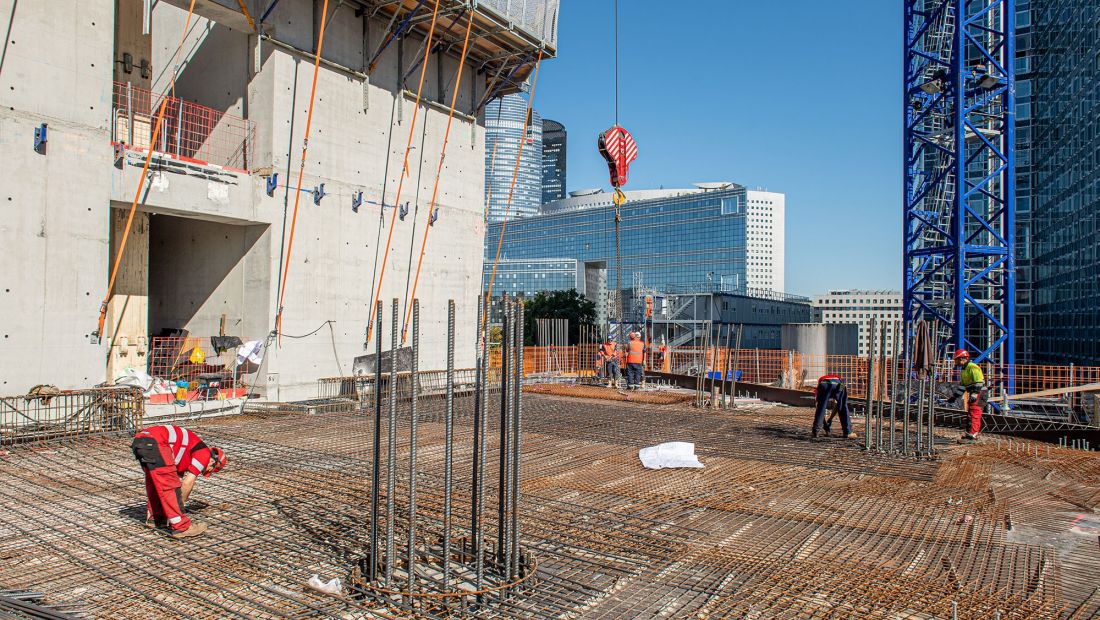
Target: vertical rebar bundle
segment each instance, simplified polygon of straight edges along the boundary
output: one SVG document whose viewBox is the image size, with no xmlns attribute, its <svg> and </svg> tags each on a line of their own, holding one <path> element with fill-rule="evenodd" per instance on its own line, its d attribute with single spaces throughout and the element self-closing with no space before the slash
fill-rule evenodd
<svg viewBox="0 0 1100 620">
<path fill-rule="evenodd" d="M 532 573 L 531 561 L 519 543 L 519 493 L 522 421 L 523 343 L 523 302 L 506 296 L 502 301 L 503 321 L 500 374 L 490 373 L 486 299 L 479 300 L 479 312 L 472 434 L 455 433 L 455 302 L 448 301 L 446 348 L 442 509 L 440 514 L 431 475 L 424 478 L 428 490 L 422 505 L 419 496 L 422 466 L 419 452 L 421 416 L 432 416 L 433 383 L 422 383 L 420 302 L 414 298 L 411 307 L 411 346 L 408 367 L 398 370 L 397 358 L 391 354 L 388 381 L 383 383 L 381 344 L 377 345 L 378 364 L 375 369 L 374 449 L 371 478 L 370 566 L 359 565 L 352 582 L 364 598 L 387 607 L 400 616 L 431 617 L 461 615 L 513 596 Z M 471 524 L 469 536 L 453 537 L 453 502 L 456 486 L 470 489 Z M 469 481 L 454 479 L 455 435 L 472 438 L 473 455 Z M 380 516 L 382 389 L 388 390 L 387 440 L 385 466 L 386 515 Z M 490 384 L 500 389 L 499 445 L 487 446 L 488 419 L 498 412 L 490 404 Z M 486 493 L 486 460 L 494 447 L 499 452 L 496 493 Z M 398 462 L 397 426 L 408 421 L 408 447 Z M 390 342 L 395 352 L 398 345 L 398 302 L 394 300 Z M 381 312 L 376 327 L 381 331 Z"/>
</svg>

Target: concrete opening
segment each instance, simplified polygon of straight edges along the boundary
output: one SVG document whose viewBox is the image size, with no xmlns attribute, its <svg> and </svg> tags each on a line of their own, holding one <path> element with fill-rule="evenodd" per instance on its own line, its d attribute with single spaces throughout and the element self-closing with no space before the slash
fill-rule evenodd
<svg viewBox="0 0 1100 620">
<path fill-rule="evenodd" d="M 157 336 L 183 330 L 194 336 L 236 335 L 246 340 L 262 338 L 268 329 L 267 322 L 271 260 L 268 245 L 263 242 L 268 225 L 241 225 L 155 214 L 149 217 L 149 305 L 148 324 L 151 336 Z"/>
</svg>

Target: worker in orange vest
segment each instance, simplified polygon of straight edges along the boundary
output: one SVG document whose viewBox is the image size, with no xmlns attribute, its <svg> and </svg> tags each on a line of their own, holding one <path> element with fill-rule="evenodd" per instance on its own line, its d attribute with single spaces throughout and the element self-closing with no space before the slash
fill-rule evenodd
<svg viewBox="0 0 1100 620">
<path fill-rule="evenodd" d="M 600 354 L 605 364 L 604 377 L 608 379 L 608 387 L 616 387 L 618 381 L 620 377 L 620 363 L 616 345 L 612 338 L 608 337 L 600 348 Z"/>
<path fill-rule="evenodd" d="M 640 338 L 638 332 L 631 332 L 629 335 L 626 370 L 628 389 L 638 389 L 641 385 L 643 378 L 643 367 L 645 351 L 645 344 Z"/>
</svg>

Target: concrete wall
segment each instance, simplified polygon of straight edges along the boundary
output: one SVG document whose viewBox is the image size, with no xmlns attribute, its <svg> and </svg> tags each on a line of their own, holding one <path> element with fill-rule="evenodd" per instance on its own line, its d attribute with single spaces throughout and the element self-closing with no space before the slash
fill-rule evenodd
<svg viewBox="0 0 1100 620">
<path fill-rule="evenodd" d="M 0 185 L 12 216 L 0 219 L 5 255 L 0 284 L 0 330 L 6 354 L 0 362 L 0 389 L 18 393 L 39 382 L 78 388 L 103 381 L 107 347 L 88 344 L 108 278 L 110 208 L 128 210 L 140 178 L 143 154 L 130 152 L 120 168 L 115 168 L 109 138 L 115 0 L 19 2 L 0 77 L 0 155 L 9 167 Z M 234 23 L 211 22 L 199 13 L 186 35 L 176 94 L 255 122 L 254 174 L 196 169 L 156 161 L 139 209 L 150 218 L 149 319 L 152 329 L 180 322 L 196 335 L 216 334 L 221 315 L 227 314 L 227 331 L 246 339 L 263 339 L 274 325 L 284 218 L 292 219 L 296 195 L 281 188 L 269 197 L 260 171 L 278 170 L 280 185 L 296 183 L 313 72 L 312 58 L 262 41 Z M 416 40 L 389 47 L 368 82 L 349 72 L 321 65 L 303 187 L 325 184 L 326 197 L 316 206 L 309 194 L 301 194 L 287 284 L 283 330 L 288 336 L 269 355 L 259 384 L 283 400 L 314 396 L 316 378 L 351 372 L 352 359 L 361 353 L 370 310 L 375 253 L 390 232 L 390 209 L 384 212 L 385 229 L 379 230 L 379 205 L 386 181 L 386 202 L 393 204 L 414 107 L 410 98 L 396 94 L 400 63 L 407 71 L 420 49 Z M 443 367 L 447 299 L 458 302 L 458 365 L 471 367 L 482 248 L 483 128 L 455 117 L 438 197 L 439 220 L 431 230 L 417 295 L 422 300 L 422 369 Z M 394 226 L 392 249 L 384 261 L 385 349 L 389 349 L 390 299 L 405 299 L 419 251 L 446 122 L 445 111 L 421 105 L 401 201 L 411 201 L 412 213 Z M 153 87 L 166 88 L 186 12 L 164 1 L 153 10 Z M 355 69 L 365 65 L 362 21 L 347 5 L 338 10 L 326 34 L 324 58 Z M 282 0 L 269 19 L 268 34 L 309 51 L 317 24 L 313 1 Z M 431 99 L 448 99 L 457 57 L 430 61 L 424 88 Z M 484 90 L 467 68 L 457 108 L 468 111 Z M 50 144 L 46 156 L 31 151 L 33 126 L 50 122 Z M 384 23 L 370 22 L 368 36 L 373 45 L 380 41 Z M 357 214 L 351 211 L 351 195 L 361 190 L 365 201 Z M 11 14 L 12 0 L 0 0 L 0 21 Z M 414 91 L 419 72 L 413 72 L 408 85 Z"/>
<path fill-rule="evenodd" d="M 63 388 L 94 385 L 104 380 L 107 348 L 90 344 L 88 336 L 94 331 L 107 283 L 109 170 L 112 156 L 108 133 L 110 115 L 115 6 L 113 0 L 62 0 L 43 2 L 0 0 L 0 31 L 11 32 L 0 48 L 0 157 L 5 170 L 0 177 L 0 202 L 5 217 L 0 217 L 0 347 L 0 392 L 19 393 L 38 383 L 51 383 Z M 47 122 L 49 141 L 44 155 L 32 151 L 34 127 Z"/>
</svg>

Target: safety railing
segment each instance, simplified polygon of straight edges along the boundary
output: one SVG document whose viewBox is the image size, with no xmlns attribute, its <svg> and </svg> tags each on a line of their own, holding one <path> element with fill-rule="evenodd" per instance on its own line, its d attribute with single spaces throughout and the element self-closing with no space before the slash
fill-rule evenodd
<svg viewBox="0 0 1100 620">
<path fill-rule="evenodd" d="M 254 150 L 254 126 L 251 121 L 222 111 L 178 98 L 164 96 L 147 89 L 136 87 L 129 83 L 114 82 L 113 94 L 112 141 L 132 149 L 143 150 L 151 148 L 157 153 L 183 161 L 203 165 L 213 165 L 245 172 L 250 169 Z M 162 103 L 166 106 L 156 144 L 151 146 L 155 123 Z"/>
<path fill-rule="evenodd" d="M 0 397 L 0 447 L 38 441 L 70 439 L 114 433 L 132 433 L 141 426 L 144 415 L 144 402 L 141 389 L 133 387 L 99 388 L 84 390 L 58 390 L 50 386 L 38 386 L 26 395 Z"/>
<path fill-rule="evenodd" d="M 375 377 L 371 373 L 357 376 L 327 377 L 319 379 L 317 397 L 323 399 L 345 398 L 350 399 L 366 399 L 375 393 Z M 447 374 L 445 370 L 418 371 L 418 393 L 425 396 L 445 394 L 447 383 Z M 475 369 L 455 369 L 454 382 L 456 393 L 462 393 L 472 388 L 475 383 L 476 373 Z M 410 373 L 406 371 L 398 372 L 398 398 L 409 397 L 411 393 Z M 389 372 L 382 372 L 381 390 L 385 393 L 390 382 Z"/>
</svg>

